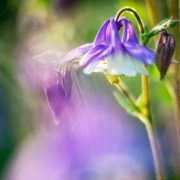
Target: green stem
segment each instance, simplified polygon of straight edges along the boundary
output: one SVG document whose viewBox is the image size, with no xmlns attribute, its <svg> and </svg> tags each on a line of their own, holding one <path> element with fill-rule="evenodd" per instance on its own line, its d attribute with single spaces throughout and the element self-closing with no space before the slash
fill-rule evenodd
<svg viewBox="0 0 180 180">
<path fill-rule="evenodd" d="M 164 180 L 165 178 L 163 174 L 164 174 L 163 169 L 161 165 L 160 157 L 160 153 L 157 141 L 156 142 L 156 137 L 155 132 L 152 121 L 149 121 L 149 119 L 143 115 L 138 113 L 136 115 L 137 119 L 138 118 L 144 123 L 148 136 L 151 148 L 153 158 L 154 162 L 154 164 L 156 172 L 156 179 L 159 180 Z"/>
<path fill-rule="evenodd" d="M 115 87 L 126 97 L 136 110 L 138 112 L 140 112 L 141 111 L 139 107 L 136 105 L 134 97 L 130 94 L 129 93 L 123 85 L 122 83 L 117 83 L 119 84 L 115 84 Z"/>
<path fill-rule="evenodd" d="M 152 122 L 148 121 L 150 122 L 148 122 L 145 124 L 146 128 L 150 143 L 153 157 L 154 161 L 154 163 L 156 171 L 156 177 L 158 180 L 162 180 L 165 179 L 163 175 L 164 174 L 163 171 L 161 164 L 160 158 L 160 154 L 158 145 L 156 139 L 155 132 Z"/>
<path fill-rule="evenodd" d="M 149 87 L 148 76 L 146 75 L 142 75 L 142 82 L 141 80 L 142 86 L 142 95 L 144 106 L 143 110 L 139 112 L 136 113 L 136 115 L 144 124 L 146 128 L 147 133 L 149 138 L 154 163 L 156 175 L 157 180 L 162 180 L 164 179 L 164 175 L 160 157 L 159 149 L 157 143 L 156 137 L 155 135 L 155 131 L 153 127 L 152 114 L 151 116 L 150 102 Z M 125 12 L 127 11 L 133 13 L 137 20 L 139 29 L 142 36 L 144 33 L 144 28 L 143 23 L 137 12 L 133 9 L 128 7 L 126 7 L 122 9 L 118 11 L 118 12 L 116 15 L 115 20 L 118 21 L 119 17 Z M 147 69 L 146 65 L 143 65 L 145 69 L 146 67 Z"/>
<path fill-rule="evenodd" d="M 144 116 L 148 118 L 147 119 L 151 122 L 152 122 L 151 110 L 150 106 L 150 102 L 149 89 L 149 83 L 148 76 L 146 75 L 142 75 L 141 77 L 142 91 L 142 95 L 144 107 L 142 111 Z M 146 65 L 143 64 L 144 68 L 147 68 Z"/>
<path fill-rule="evenodd" d="M 115 17 L 115 20 L 118 21 L 118 20 L 123 13 L 127 11 L 130 12 L 135 16 L 138 23 L 139 31 L 140 29 L 141 34 L 144 34 L 144 29 L 142 21 L 140 17 L 136 11 L 132 8 L 128 7 L 123 7 L 125 8 L 120 9 L 117 13 Z"/>
<path fill-rule="evenodd" d="M 154 160 L 154 164 L 156 171 L 156 179 L 159 180 L 163 180 L 166 178 L 163 176 L 164 172 L 163 174 L 163 169 L 161 165 L 160 156 L 160 154 L 158 144 L 156 140 L 155 129 L 154 131 L 153 123 L 146 118 L 145 116 L 139 115 L 139 120 L 140 118 L 142 122 L 144 122 L 148 136 L 150 142 L 152 154 Z"/>
<path fill-rule="evenodd" d="M 149 87 L 148 76 L 146 75 L 142 75 L 142 94 L 144 105 L 144 107 L 142 111 L 145 118 L 146 116 L 147 120 L 145 121 L 145 125 L 149 139 L 151 147 L 151 149 L 154 161 L 154 164 L 156 172 L 156 176 L 157 180 L 161 180 L 165 179 L 163 170 L 162 169 L 160 154 L 155 134 L 155 131 L 153 127 L 153 123 L 152 118 L 150 104 Z"/>
</svg>

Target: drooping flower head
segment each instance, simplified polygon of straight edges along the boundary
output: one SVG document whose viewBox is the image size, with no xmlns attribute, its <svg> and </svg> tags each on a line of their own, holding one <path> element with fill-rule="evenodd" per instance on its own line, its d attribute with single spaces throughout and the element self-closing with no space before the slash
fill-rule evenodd
<svg viewBox="0 0 180 180">
<path fill-rule="evenodd" d="M 155 58 L 156 64 L 160 72 L 160 79 L 162 80 L 165 76 L 169 67 L 172 62 L 172 58 L 175 50 L 176 44 L 174 36 L 166 32 L 162 32 L 159 37 L 156 47 Z"/>
<path fill-rule="evenodd" d="M 147 70 L 142 67 L 142 64 L 150 64 L 154 62 L 154 53 L 153 51 L 138 43 L 138 39 L 133 26 L 131 22 L 126 18 L 122 17 L 116 22 L 113 17 L 104 22 L 100 28 L 97 34 L 93 43 L 85 44 L 79 47 L 74 49 L 65 56 L 59 63 L 59 67 L 64 70 L 64 64 L 68 64 L 72 62 L 77 58 L 81 56 L 79 63 L 80 67 L 83 68 L 85 73 L 89 74 L 93 72 L 105 72 L 111 75 L 121 75 L 133 76 L 137 73 L 143 74 L 147 74 Z M 66 69 L 62 72 L 55 72 L 55 76 L 52 74 L 51 76 L 55 78 L 50 81 L 50 86 L 47 82 L 45 89 L 45 91 L 48 103 L 55 117 L 55 118 L 59 118 L 68 101 L 71 88 L 72 84 L 72 80 L 68 70 Z M 119 32 L 120 29 L 123 29 L 123 34 L 121 39 Z"/>
<path fill-rule="evenodd" d="M 138 43 L 138 39 L 135 32 L 134 28 L 131 22 L 127 19 L 123 17 L 116 22 L 113 17 L 104 22 L 97 34 L 93 43 L 84 45 L 71 51 L 63 60 L 71 60 L 72 58 L 76 58 L 80 55 L 83 55 L 80 61 L 80 65 L 84 68 L 84 72 L 88 74 L 92 72 L 106 71 L 108 74 L 117 75 L 121 74 L 131 76 L 135 75 L 136 73 L 147 74 L 147 71 L 142 67 L 142 63 L 149 64 L 154 63 L 154 53 L 153 51 Z M 119 31 L 123 27 L 123 33 L 122 38 L 120 38 Z"/>
</svg>

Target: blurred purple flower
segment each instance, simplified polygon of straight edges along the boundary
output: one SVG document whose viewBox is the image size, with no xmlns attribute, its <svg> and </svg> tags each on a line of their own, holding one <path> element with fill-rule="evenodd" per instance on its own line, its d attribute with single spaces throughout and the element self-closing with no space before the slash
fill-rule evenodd
<svg viewBox="0 0 180 180">
<path fill-rule="evenodd" d="M 55 119 L 56 120 L 58 120 L 61 114 L 68 103 L 71 92 L 72 84 L 72 80 L 71 73 L 70 71 L 65 69 L 66 70 L 59 69 L 59 71 L 55 71 L 51 70 L 47 72 L 45 78 L 44 89 L 46 96 L 47 101 L 50 108 Z"/>
<path fill-rule="evenodd" d="M 133 26 L 129 20 L 123 17 L 117 23 L 112 16 L 112 18 L 104 22 L 96 36 L 95 41 L 91 44 L 86 44 L 77 48 L 73 50 L 64 57 L 63 62 L 71 60 L 79 56 L 84 55 L 80 61 L 80 65 L 85 68 L 84 71 L 85 73 L 89 74 L 92 72 L 106 71 L 110 74 L 116 75 L 121 74 L 132 76 L 136 74 L 136 72 L 143 74 L 147 74 L 147 71 L 142 67 L 142 63 L 149 64 L 154 63 L 154 52 L 151 50 L 138 43 L 138 40 Z M 118 31 L 122 28 L 123 26 L 123 34 L 121 39 Z"/>
<path fill-rule="evenodd" d="M 46 131 L 38 129 L 36 134 L 29 140 L 24 141 L 26 142 L 15 157 L 7 174 L 8 177 L 5 179 L 12 180 L 100 180 L 113 179 L 111 180 L 127 179 L 142 180 L 146 179 L 146 176 L 149 170 L 147 163 L 145 167 L 145 165 L 151 157 L 149 159 L 149 152 L 143 148 L 141 143 L 146 142 L 140 140 L 146 136 L 137 133 L 145 132 L 137 130 L 132 121 L 128 121 L 127 116 L 120 110 L 118 105 L 112 95 L 112 88 L 103 82 L 100 76 L 96 76 L 96 79 L 92 79 L 89 81 L 90 76 L 86 76 L 81 72 L 72 73 L 74 82 L 67 108 L 61 117 L 61 122 L 58 126 L 48 127 Z M 143 156 L 137 156 L 142 152 Z M 93 85 L 93 89 L 89 88 Z M 101 106 L 99 106 L 99 102 L 101 102 Z M 147 154 L 147 158 L 143 159 Z"/>
</svg>

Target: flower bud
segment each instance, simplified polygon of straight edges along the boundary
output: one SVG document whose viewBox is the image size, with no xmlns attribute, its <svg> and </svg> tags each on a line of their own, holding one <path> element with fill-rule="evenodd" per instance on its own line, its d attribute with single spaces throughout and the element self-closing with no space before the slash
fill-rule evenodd
<svg viewBox="0 0 180 180">
<path fill-rule="evenodd" d="M 160 79 L 162 80 L 165 76 L 169 67 L 172 62 L 172 58 L 174 53 L 176 44 L 174 36 L 166 32 L 162 32 L 159 37 L 156 47 L 155 56 L 155 61 L 160 73 Z"/>
</svg>

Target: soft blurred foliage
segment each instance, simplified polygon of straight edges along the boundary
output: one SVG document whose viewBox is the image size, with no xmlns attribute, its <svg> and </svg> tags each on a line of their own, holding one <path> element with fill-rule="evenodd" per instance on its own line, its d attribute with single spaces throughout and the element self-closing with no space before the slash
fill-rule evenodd
<svg viewBox="0 0 180 180">
<path fill-rule="evenodd" d="M 11 160 L 22 141 L 26 139 L 30 135 L 38 132 L 39 130 L 53 125 L 49 118 L 43 122 L 43 120 L 46 115 L 44 108 L 46 106 L 41 81 L 44 70 L 41 64 L 45 64 L 46 58 L 54 60 L 60 57 L 70 49 L 86 42 L 92 42 L 95 35 L 102 22 L 106 19 L 114 15 L 121 7 L 130 6 L 137 10 L 146 24 L 151 27 L 164 18 L 172 15 L 169 12 L 170 6 L 173 1 L 167 0 L 160 0 L 155 2 L 155 8 L 157 12 L 153 14 L 148 5 L 148 1 L 142 0 L 48 0 L 1 0 L 0 5 L 0 103 L 0 177 L 6 172 L 11 162 Z M 153 114 L 162 153 L 162 157 L 166 167 L 166 172 L 169 178 L 175 176 L 176 164 L 176 137 L 174 121 L 174 101 L 173 88 L 170 82 L 172 81 L 174 69 L 172 64 L 168 75 L 164 81 L 159 81 L 159 75 L 155 66 L 149 68 L 150 72 L 151 82 L 150 81 Z M 132 78 L 123 77 L 130 90 L 138 97 L 141 89 L 140 80 L 140 75 Z M 143 128 L 136 119 L 132 120 L 129 116 L 126 120 L 133 124 L 135 130 L 140 130 L 144 134 Z M 153 49 L 155 47 L 155 38 L 147 45 Z M 130 15 L 125 14 L 134 22 L 134 18 Z M 179 50 L 179 46 L 177 46 L 177 51 Z M 33 77 L 34 73 L 37 77 Z"/>
</svg>

